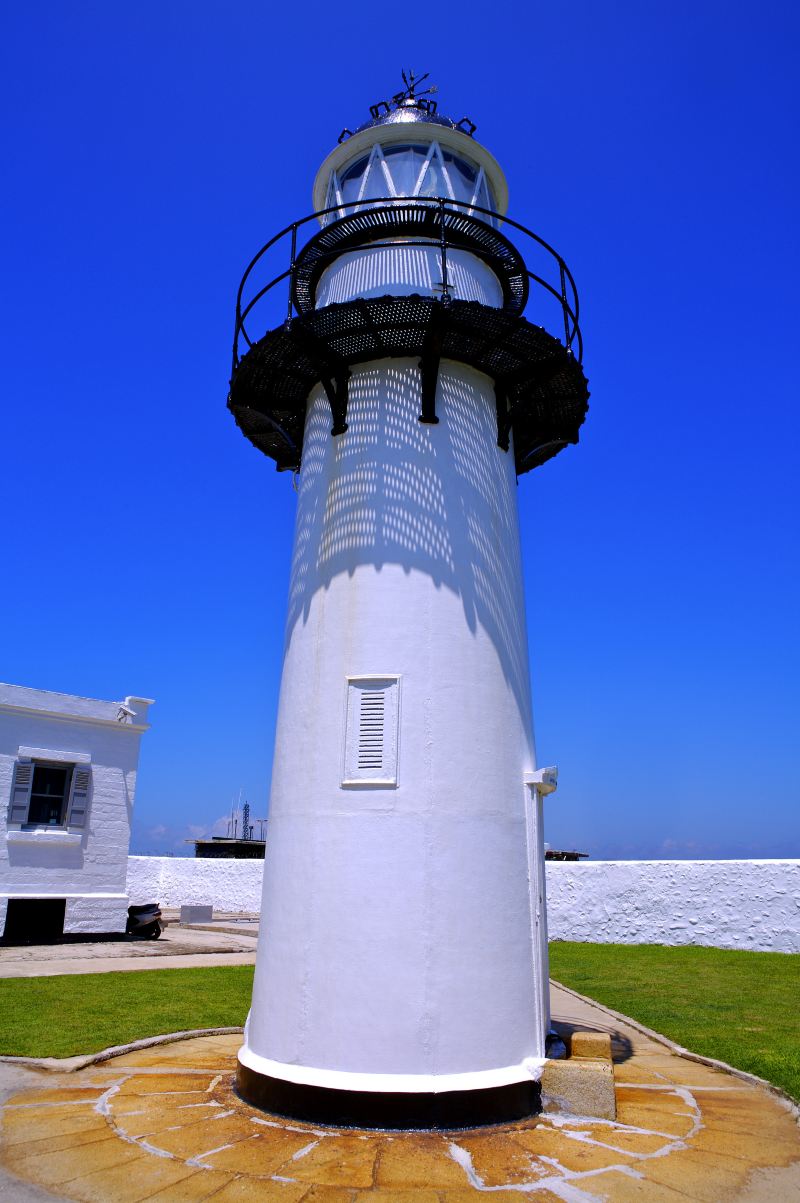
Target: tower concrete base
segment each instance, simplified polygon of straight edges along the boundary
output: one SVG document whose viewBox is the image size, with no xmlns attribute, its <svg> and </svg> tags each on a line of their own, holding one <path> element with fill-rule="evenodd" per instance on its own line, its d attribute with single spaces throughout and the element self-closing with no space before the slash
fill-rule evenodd
<svg viewBox="0 0 800 1203">
<path fill-rule="evenodd" d="M 265 1111 L 299 1120 L 336 1126 L 376 1129 L 458 1129 L 516 1121 L 537 1114 L 541 1108 L 541 1087 L 539 1081 L 529 1080 L 481 1089 L 444 1091 L 439 1093 L 383 1092 L 331 1088 L 293 1082 L 259 1073 L 240 1062 L 237 1069 L 236 1090 L 243 1100 Z"/>
</svg>

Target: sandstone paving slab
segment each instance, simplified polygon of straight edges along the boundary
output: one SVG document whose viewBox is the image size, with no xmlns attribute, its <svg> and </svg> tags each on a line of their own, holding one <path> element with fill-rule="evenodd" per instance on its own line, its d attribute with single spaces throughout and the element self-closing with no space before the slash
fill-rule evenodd
<svg viewBox="0 0 800 1203">
<path fill-rule="evenodd" d="M 573 1188 L 582 1192 L 576 1196 L 580 1200 L 582 1195 L 586 1202 L 596 1199 L 606 1200 L 610 1203 L 686 1203 L 687 1199 L 692 1199 L 691 1195 L 649 1180 L 643 1174 L 639 1177 L 632 1173 L 626 1174 L 612 1169 L 599 1175 L 573 1180 Z M 716 1203 L 730 1203 L 721 1194 Z"/>
<path fill-rule="evenodd" d="M 95 1143 L 49 1152 L 37 1152 L 14 1161 L 14 1171 L 18 1175 L 43 1186 L 58 1185 L 80 1177 L 86 1173 L 88 1165 L 94 1171 L 103 1170 L 141 1160 L 143 1155 L 140 1147 L 114 1139 L 110 1133 L 109 1138 Z"/>
<path fill-rule="evenodd" d="M 216 1075 L 187 1073 L 178 1074 L 170 1073 L 168 1074 L 134 1074 L 126 1077 L 119 1088 L 119 1095 L 145 1095 L 156 1094 L 160 1096 L 167 1094 L 199 1094 L 207 1092 L 212 1084 Z"/>
<path fill-rule="evenodd" d="M 211 1168 L 223 1170 L 260 1179 L 262 1183 L 265 1178 L 272 1178 L 289 1157 L 309 1143 L 307 1138 L 299 1137 L 297 1133 L 284 1133 L 282 1137 L 271 1138 L 265 1134 L 248 1135 L 215 1152 L 198 1149 L 197 1156 L 202 1155 L 202 1164 Z"/>
<path fill-rule="evenodd" d="M 26 1093 L 26 1106 L 31 1106 L 52 1103 L 60 1105 L 76 1102 L 88 1102 L 93 1103 L 102 1093 L 105 1088 L 103 1084 L 76 1087 L 71 1085 L 71 1079 L 66 1078 L 57 1086 L 48 1086 L 38 1090 L 34 1089 Z"/>
<path fill-rule="evenodd" d="M 374 1188 L 367 1191 L 359 1192 L 358 1197 L 365 1203 L 368 1199 L 370 1203 L 440 1203 L 445 1196 L 439 1191 L 423 1188 L 415 1189 L 392 1189 Z M 456 1203 L 459 1192 L 453 1192 L 452 1195 L 448 1193 L 446 1197 Z M 515 1197 L 514 1203 L 520 1203 L 519 1197 Z M 470 1193 L 474 1201 L 474 1193 Z"/>
<path fill-rule="evenodd" d="M 666 1085 L 681 1085 L 711 1088 L 716 1087 L 731 1088 L 732 1076 L 724 1071 L 693 1062 L 683 1058 L 655 1058 L 651 1056 L 640 1057 L 637 1053 L 633 1058 L 615 1062 L 615 1081 L 618 1086 L 631 1085 L 639 1086 L 648 1085 L 659 1087 Z"/>
<path fill-rule="evenodd" d="M 528 1198 L 536 1203 L 563 1203 L 564 1198 L 563 1194 L 555 1194 L 549 1190 L 536 1185 L 535 1193 L 521 1192 L 514 1190 L 492 1189 L 489 1199 L 493 1203 L 519 1203 Z M 441 1191 L 438 1197 L 442 1203 L 477 1203 L 481 1196 L 475 1189 Z M 373 1193 L 362 1197 L 363 1203 L 373 1198 Z"/>
<path fill-rule="evenodd" d="M 581 1139 L 583 1132 L 576 1132 L 574 1136 L 567 1131 L 541 1125 L 529 1131 L 513 1135 L 512 1140 L 527 1150 L 529 1160 L 537 1160 L 546 1167 L 548 1174 L 565 1170 L 572 1172 L 588 1172 L 607 1169 L 612 1166 L 626 1166 L 635 1164 L 632 1152 L 607 1147 L 589 1140 Z M 660 1142 L 657 1149 L 662 1150 L 667 1142 L 662 1138 L 657 1138 Z"/>
<path fill-rule="evenodd" d="M 265 1183 L 264 1178 L 240 1177 L 233 1180 L 212 1196 L 214 1203 L 297 1203 L 309 1194 L 308 1184 L 287 1183 L 279 1184 Z M 322 1198 L 318 1203 L 324 1203 Z"/>
<path fill-rule="evenodd" d="M 94 1131 L 103 1132 L 106 1126 L 104 1118 L 91 1110 L 82 1111 L 73 1106 L 61 1109 L 55 1108 L 37 1111 L 33 1109 L 16 1112 L 10 1110 L 3 1116 L 2 1142 L 4 1148 L 16 1144 L 36 1139 L 50 1139 L 70 1134 Z"/>
<path fill-rule="evenodd" d="M 140 1203 L 156 1193 L 172 1187 L 195 1174 L 197 1169 L 179 1162 L 149 1157 L 145 1153 L 134 1161 L 127 1164 L 93 1172 L 62 1185 L 61 1190 L 66 1197 L 84 1203 Z"/>
<path fill-rule="evenodd" d="M 692 1149 L 703 1152 L 707 1151 L 730 1159 L 743 1161 L 754 1167 L 768 1165 L 773 1168 L 781 1168 L 791 1165 L 796 1159 L 791 1144 L 784 1139 L 771 1139 L 758 1129 L 748 1132 L 704 1126 L 692 1141 Z"/>
<path fill-rule="evenodd" d="M 241 1033 L 227 1035 L 213 1035 L 187 1039 L 163 1045 L 155 1045 L 113 1058 L 115 1068 L 127 1068 L 133 1066 L 143 1068 L 155 1068 L 161 1073 L 168 1064 L 181 1068 L 189 1064 L 195 1069 L 210 1069 L 218 1072 L 229 1067 L 230 1056 L 234 1057 L 242 1042 Z"/>
<path fill-rule="evenodd" d="M 373 1186 L 376 1175 L 376 1158 L 380 1143 L 379 1139 L 358 1135 L 341 1135 L 335 1138 L 328 1136 L 310 1140 L 289 1159 L 277 1168 L 276 1176 L 310 1184 L 364 1189 Z"/>
<path fill-rule="evenodd" d="M 797 1137 L 797 1121 L 790 1111 L 777 1100 L 767 1095 L 770 1106 L 764 1105 L 763 1091 L 743 1089 L 726 1092 L 710 1092 L 697 1095 L 705 1127 L 712 1130 L 739 1134 L 746 1136 L 756 1133 L 769 1140 L 779 1140 L 791 1148 Z"/>
<path fill-rule="evenodd" d="M 648 1166 L 648 1179 L 681 1192 L 702 1203 L 720 1203 L 720 1200 L 734 1199 L 746 1184 L 750 1172 L 748 1166 L 741 1162 L 735 1163 L 724 1157 L 705 1151 L 699 1152 L 692 1149 L 676 1150 L 672 1157 L 659 1159 Z"/>
<path fill-rule="evenodd" d="M 113 1124 L 121 1137 L 135 1139 L 175 1128 L 187 1127 L 215 1117 L 222 1113 L 222 1106 L 214 1101 L 188 1104 L 173 1100 L 166 1104 L 153 1105 L 149 1097 L 135 1096 L 124 1096 L 119 1105 L 113 1109 Z"/>
<path fill-rule="evenodd" d="M 72 1132 L 62 1136 L 37 1138 L 12 1144 L 7 1144 L 3 1150 L 3 1159 L 6 1165 L 12 1165 L 17 1162 L 25 1160 L 37 1154 L 45 1154 L 62 1150 L 69 1150 L 100 1141 L 114 1140 L 114 1133 L 109 1130 L 107 1124 L 82 1131 Z"/>
<path fill-rule="evenodd" d="M 242 1124 L 241 1117 L 233 1115 L 220 1118 L 206 1118 L 198 1122 L 175 1126 L 148 1134 L 147 1143 L 150 1148 L 187 1160 L 195 1159 L 202 1163 L 208 1154 L 234 1145 L 253 1136 L 252 1126 Z"/>
<path fill-rule="evenodd" d="M 594 1126 L 597 1122 L 591 1119 L 580 1124 L 580 1126 L 559 1129 L 565 1140 L 590 1142 L 600 1151 L 611 1155 L 608 1160 L 612 1164 L 624 1163 L 628 1154 L 638 1159 L 664 1155 L 673 1148 L 678 1138 L 644 1132 L 638 1129 L 627 1130 L 617 1123 L 609 1123 L 606 1127 Z M 568 1145 L 564 1144 L 564 1155 L 568 1155 Z"/>
<path fill-rule="evenodd" d="M 313 1185 L 308 1192 L 302 1196 L 304 1203 L 353 1203 L 358 1197 L 359 1192 L 355 1192 L 351 1189 L 324 1185 Z"/>
<path fill-rule="evenodd" d="M 234 1180 L 231 1175 L 214 1171 L 197 1169 L 194 1174 L 170 1184 L 148 1197 L 148 1203 L 200 1203 L 212 1197 L 216 1198 L 219 1191 Z"/>
<path fill-rule="evenodd" d="M 685 1203 L 686 1199 L 722 1203 L 800 1203 L 800 1137 L 794 1114 L 765 1089 L 675 1055 L 608 1015 L 618 1072 L 617 1119 L 605 1121 L 546 1110 L 540 1117 L 492 1128 L 446 1133 L 356 1132 L 288 1121 L 252 1109 L 235 1095 L 234 1078 L 239 1035 L 201 1037 L 141 1050 L 74 1073 L 28 1076 L 18 1090 L 3 1093 L 0 1162 L 16 1181 L 46 1188 L 58 1198 L 86 1203 L 135 1203 L 148 1199 L 228 1203 L 462 1203 L 489 1192 L 492 1203 L 548 1202 L 589 1203 L 598 1198 L 617 1203 Z M 571 1018 L 589 1028 L 591 1006 Z M 779 1195 L 769 1194 L 776 1179 L 761 1176 L 781 1173 Z"/>
<path fill-rule="evenodd" d="M 394 1188 L 400 1189 L 412 1187 L 431 1188 L 463 1187 L 468 1183 L 464 1171 L 452 1156 L 447 1138 L 438 1134 L 407 1133 L 382 1141 L 376 1165 L 375 1185 L 385 1189 Z"/>
<path fill-rule="evenodd" d="M 517 1140 L 510 1139 L 507 1130 L 482 1134 L 454 1135 L 451 1140 L 451 1154 L 454 1146 L 469 1155 L 471 1168 L 477 1177 L 488 1187 L 494 1188 L 507 1185 L 529 1184 L 549 1175 L 551 1169 L 544 1163 L 536 1160 L 533 1151 L 524 1139 Z M 534 1137 L 537 1128 L 533 1127 L 525 1134 Z"/>
</svg>

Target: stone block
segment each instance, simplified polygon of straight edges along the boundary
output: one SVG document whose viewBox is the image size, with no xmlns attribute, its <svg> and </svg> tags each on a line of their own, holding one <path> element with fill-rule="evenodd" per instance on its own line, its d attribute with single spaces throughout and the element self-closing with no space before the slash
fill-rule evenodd
<svg viewBox="0 0 800 1203">
<path fill-rule="evenodd" d="M 613 1067 L 611 1060 L 583 1058 L 573 1058 L 566 1060 L 546 1060 L 541 1080 L 545 1110 L 557 1109 L 568 1114 L 614 1120 L 616 1113 Z"/>
<path fill-rule="evenodd" d="M 211 922 L 213 918 L 213 907 L 210 905 L 182 905 L 180 909 L 180 921 L 181 925 Z"/>
<path fill-rule="evenodd" d="M 610 1035 L 604 1032 L 592 1031 L 577 1031 L 572 1034 L 570 1044 L 570 1055 L 574 1058 L 583 1058 L 600 1059 L 611 1061 L 612 1057 L 611 1050 L 611 1040 Z"/>
</svg>

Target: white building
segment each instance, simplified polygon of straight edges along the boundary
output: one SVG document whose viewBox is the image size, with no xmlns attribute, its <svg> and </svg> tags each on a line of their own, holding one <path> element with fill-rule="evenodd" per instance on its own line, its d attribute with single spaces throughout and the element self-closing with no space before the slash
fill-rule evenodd
<svg viewBox="0 0 800 1203">
<path fill-rule="evenodd" d="M 9 940 L 32 928 L 40 934 L 125 932 L 127 912 L 126 873 L 141 735 L 148 729 L 147 716 L 152 700 L 127 696 L 123 702 L 104 701 L 0 683 L 0 930 Z"/>
</svg>

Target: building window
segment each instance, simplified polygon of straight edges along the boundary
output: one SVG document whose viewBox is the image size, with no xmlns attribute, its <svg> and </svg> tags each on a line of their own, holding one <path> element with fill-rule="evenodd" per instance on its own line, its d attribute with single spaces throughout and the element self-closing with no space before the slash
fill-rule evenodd
<svg viewBox="0 0 800 1203">
<path fill-rule="evenodd" d="M 34 763 L 27 823 L 35 825 L 62 826 L 65 819 L 73 770 L 73 766 L 41 763 Z"/>
<path fill-rule="evenodd" d="M 87 813 L 91 777 L 89 765 L 42 761 L 21 758 L 16 762 L 9 809 L 9 822 L 25 827 L 84 827 Z"/>
<path fill-rule="evenodd" d="M 390 787 L 398 784 L 399 676 L 386 677 L 348 677 L 344 761 L 343 786 L 365 786 Z"/>
</svg>

